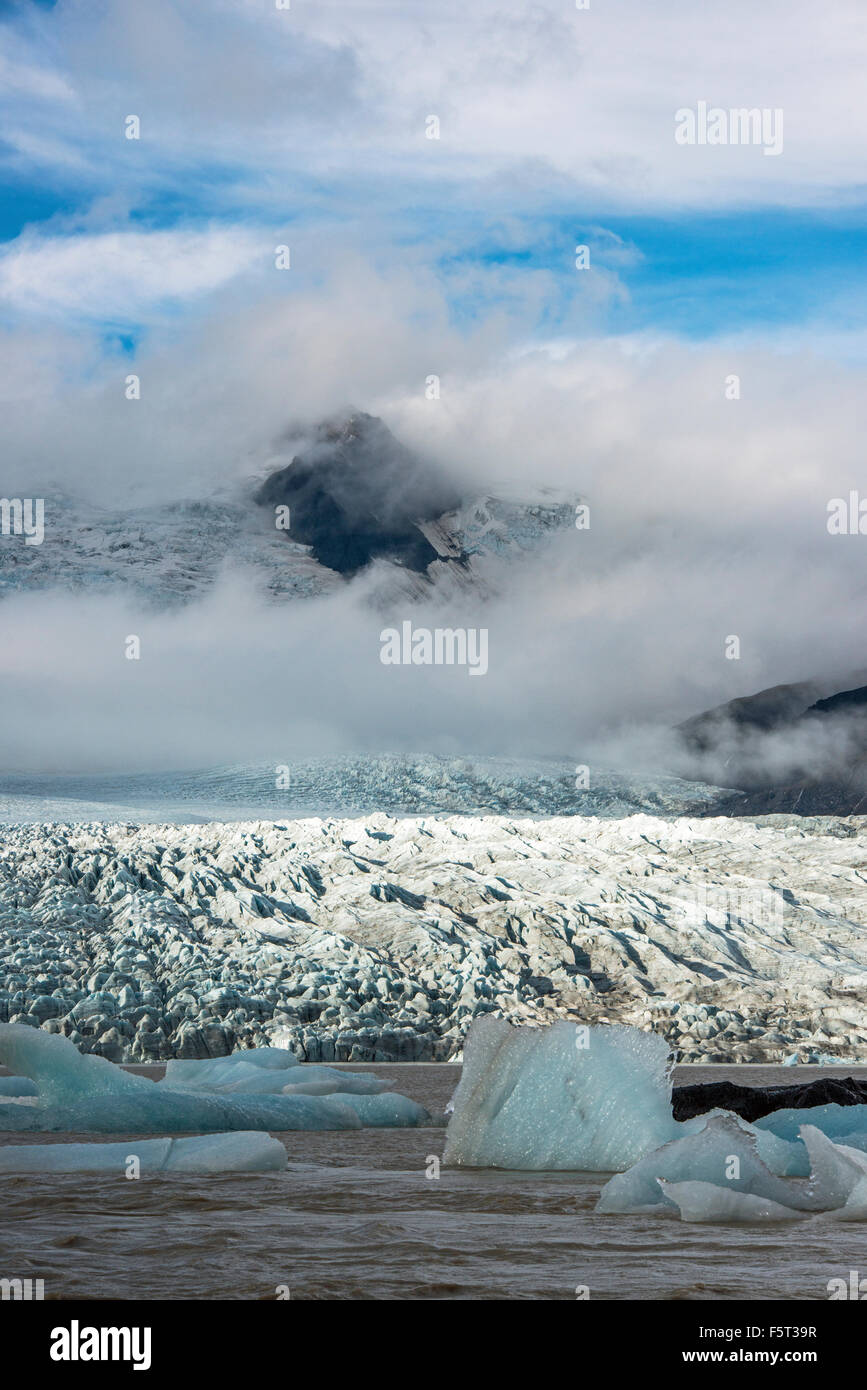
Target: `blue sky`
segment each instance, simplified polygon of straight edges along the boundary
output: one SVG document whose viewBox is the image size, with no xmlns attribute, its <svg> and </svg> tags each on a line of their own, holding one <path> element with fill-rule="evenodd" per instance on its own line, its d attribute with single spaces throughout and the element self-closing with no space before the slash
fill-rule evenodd
<svg viewBox="0 0 867 1390">
<path fill-rule="evenodd" d="M 509 315 L 516 339 L 565 334 L 673 334 L 697 339 L 798 329 L 831 339 L 859 331 L 864 303 L 867 202 L 859 152 L 856 65 L 838 67 L 841 35 L 855 51 L 865 32 L 856 7 L 841 6 L 839 31 L 824 35 L 810 5 L 770 6 L 759 16 L 739 0 L 721 15 L 696 19 L 695 8 L 675 0 L 652 16 L 635 0 L 574 14 L 554 0 L 531 6 L 482 4 L 469 15 L 461 5 L 304 4 L 278 15 L 267 0 L 196 6 L 184 0 L 110 0 L 102 7 L 61 0 L 56 5 L 8 4 L 1 12 L 4 137 L 0 144 L 0 295 L 17 321 L 30 313 L 28 275 L 40 276 L 39 257 L 77 243 L 91 291 L 85 304 L 68 294 L 56 312 L 133 341 L 163 313 L 194 315 L 254 265 L 241 255 L 186 294 L 180 278 L 170 296 L 124 295 L 107 271 L 98 288 L 99 236 L 149 233 L 176 233 L 177 242 L 218 230 L 227 249 L 233 237 L 261 237 L 263 266 L 275 237 L 292 236 L 299 249 L 297 282 L 324 283 L 340 247 L 363 252 L 374 266 L 419 268 L 435 279 L 455 325 L 471 326 L 496 313 Z M 779 158 L 764 159 L 760 149 L 681 149 L 673 142 L 673 112 L 685 103 L 705 100 L 780 106 L 786 117 L 786 144 Z M 837 53 L 836 81 L 825 79 L 814 60 L 825 43 Z M 592 268 L 581 277 L 572 264 L 575 243 L 591 245 Z M 122 122 L 131 111 L 143 121 L 140 141 L 124 140 Z M 441 112 L 441 139 L 424 139 L 429 112 Z M 160 255 L 173 254 L 164 235 Z"/>
</svg>

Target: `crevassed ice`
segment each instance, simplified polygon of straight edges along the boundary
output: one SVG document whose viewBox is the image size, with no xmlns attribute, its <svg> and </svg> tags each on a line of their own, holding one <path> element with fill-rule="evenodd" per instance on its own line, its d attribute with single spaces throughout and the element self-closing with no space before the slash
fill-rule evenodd
<svg viewBox="0 0 867 1390">
<path fill-rule="evenodd" d="M 288 1079 L 300 1076 L 292 1061 L 269 1058 L 261 1065 L 249 1061 L 254 1052 L 235 1054 L 235 1059 L 183 1063 L 173 1069 L 169 1084 L 126 1072 L 102 1058 L 80 1053 L 68 1039 L 23 1024 L 0 1025 L 0 1061 L 11 1070 L 36 1082 L 39 1099 L 33 1104 L 0 1103 L 0 1129 L 116 1133 L 127 1132 L 171 1134 L 184 1132 L 326 1130 L 358 1129 L 366 1125 L 421 1126 L 431 1121 L 426 1109 L 405 1097 L 371 1094 L 382 1089 L 381 1081 L 328 1068 L 313 1068 L 314 1075 L 297 1085 Z M 262 1079 L 278 1081 L 261 1091 Z M 308 1084 L 318 1093 L 303 1093 Z"/>
</svg>

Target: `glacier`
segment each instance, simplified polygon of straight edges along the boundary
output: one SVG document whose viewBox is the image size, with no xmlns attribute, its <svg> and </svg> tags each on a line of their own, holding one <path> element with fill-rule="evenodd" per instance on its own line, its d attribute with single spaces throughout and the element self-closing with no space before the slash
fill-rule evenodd
<svg viewBox="0 0 867 1390">
<path fill-rule="evenodd" d="M 458 1056 L 471 1021 L 487 1013 L 540 1024 L 560 1017 L 634 1026 L 662 1035 L 683 1061 L 777 1062 L 791 1056 L 867 1057 L 867 886 L 854 867 L 865 853 L 865 830 L 857 819 L 748 822 L 656 814 L 595 815 L 367 816 L 204 824 L 21 824 L 4 831 L 0 845 L 0 1022 L 27 1023 L 71 1038 L 79 1048 L 122 1063 L 215 1058 L 272 1044 L 278 1036 L 303 1062 L 444 1061 Z M 451 764 L 427 768 L 432 799 L 473 801 L 485 778 L 468 764 L 459 783 Z M 731 911 L 714 907 L 713 884 L 732 885 Z M 769 896 L 780 905 L 780 919 L 767 921 L 760 909 Z M 405 765 L 407 796 L 416 772 Z M 375 787 L 349 780 L 366 797 Z"/>
<path fill-rule="evenodd" d="M 209 1062 L 187 1063 L 183 1087 L 176 1070 L 175 1080 L 156 1082 L 142 1076 L 128 1073 L 101 1057 L 82 1054 L 69 1040 L 25 1025 L 0 1025 L 0 1061 L 12 1071 L 35 1081 L 39 1091 L 35 1104 L 0 1103 L 0 1130 L 114 1133 L 126 1132 L 174 1134 L 183 1132 L 329 1130 L 357 1129 L 367 1126 L 420 1126 L 431 1122 L 427 1110 L 406 1096 L 372 1094 L 367 1078 L 334 1070 L 328 1093 L 311 1095 L 290 1088 L 261 1093 L 258 1079 L 295 1075 L 292 1063 L 274 1067 L 273 1059 L 260 1066 L 248 1063 L 249 1053 L 222 1060 L 219 1074 Z M 342 1092 L 341 1087 L 355 1083 L 361 1090 Z M 191 1067 L 203 1069 L 197 1086 Z"/>
</svg>

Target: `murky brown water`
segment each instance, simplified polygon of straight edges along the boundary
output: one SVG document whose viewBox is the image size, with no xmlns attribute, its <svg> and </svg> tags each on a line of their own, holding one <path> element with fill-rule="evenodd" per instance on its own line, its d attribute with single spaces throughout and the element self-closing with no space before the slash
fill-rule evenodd
<svg viewBox="0 0 867 1390">
<path fill-rule="evenodd" d="M 574 1299 L 577 1285 L 589 1285 L 593 1299 L 827 1299 L 827 1280 L 855 1269 L 867 1276 L 867 1225 L 837 1223 L 824 1215 L 774 1227 L 686 1225 L 673 1216 L 597 1216 L 593 1209 L 604 1178 L 600 1175 L 441 1170 L 439 1178 L 426 1177 L 429 1157 L 443 1152 L 443 1129 L 280 1134 L 289 1154 L 289 1170 L 284 1174 L 153 1177 L 132 1181 L 111 1174 L 0 1178 L 0 1277 L 44 1278 L 46 1298 L 207 1299 L 274 1299 L 281 1285 L 301 1299 Z M 450 1066 L 386 1066 L 376 1069 L 433 1111 L 441 1111 L 456 1084 L 460 1069 Z M 735 1079 L 757 1084 L 810 1079 L 828 1068 L 718 1067 L 678 1069 L 676 1080 Z M 33 1135 L 3 1135 L 0 1142 L 35 1142 Z M 44 1135 L 47 1143 L 95 1136 Z M 840 1068 L 840 1074 L 867 1075 L 863 1068 Z"/>
</svg>

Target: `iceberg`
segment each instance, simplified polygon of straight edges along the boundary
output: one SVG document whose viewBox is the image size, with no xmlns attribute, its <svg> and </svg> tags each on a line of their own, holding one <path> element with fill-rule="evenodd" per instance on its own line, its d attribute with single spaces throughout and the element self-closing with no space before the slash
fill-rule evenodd
<svg viewBox="0 0 867 1390">
<path fill-rule="evenodd" d="M 794 1108 L 777 1110 L 755 1121 L 757 1128 L 768 1131 L 786 1140 L 796 1139 L 802 1126 L 806 1124 L 813 1126 L 832 1138 L 840 1139 L 848 1135 L 862 1135 L 867 1145 L 867 1105 L 844 1105 L 831 1103 L 810 1108 Z"/>
<path fill-rule="evenodd" d="M 669 1142 L 685 1130 L 672 1116 L 669 1047 L 662 1037 L 625 1026 L 580 1026 L 564 1020 L 545 1027 L 516 1027 L 508 1021 L 488 1015 L 474 1021 L 465 1044 L 462 1076 L 454 1096 L 443 1161 L 446 1165 L 541 1170 L 613 1171 L 628 1168 L 647 1153 Z"/>
<path fill-rule="evenodd" d="M 280 1141 L 259 1132 L 240 1132 L 181 1138 L 137 1139 L 119 1143 L 94 1143 L 11 1145 L 0 1147 L 0 1174 L 41 1173 L 112 1172 L 125 1175 L 132 1158 L 138 1159 L 140 1173 L 195 1173 L 284 1171 L 288 1165 L 286 1151 Z"/>
<path fill-rule="evenodd" d="M 544 1028 L 520 1027 L 489 1015 L 473 1024 L 465 1046 L 463 1074 L 453 1098 L 444 1157 L 446 1165 L 612 1172 L 599 1197 L 598 1213 L 677 1212 L 687 1221 L 777 1221 L 820 1212 L 832 1212 L 837 1219 L 867 1220 L 867 1106 L 834 1104 L 775 1112 L 753 1123 L 721 1108 L 677 1122 L 673 1117 L 668 1047 L 662 1038 L 625 1027 L 556 1023 Z"/>
<path fill-rule="evenodd" d="M 240 1070 L 259 1073 L 276 1071 L 282 1072 L 300 1065 L 298 1058 L 287 1049 L 268 1046 L 232 1054 L 228 1056 L 201 1060 L 170 1059 L 166 1064 L 163 1084 L 190 1089 L 200 1089 L 213 1082 L 218 1083 Z"/>
<path fill-rule="evenodd" d="M 715 1222 L 719 1223 L 787 1221 L 803 1217 L 805 1213 L 777 1203 L 767 1198 L 697 1180 L 673 1183 L 660 1180 L 665 1199 L 679 1209 L 682 1220 L 690 1222 Z"/>
<path fill-rule="evenodd" d="M 324 1095 L 338 1092 L 352 1094 L 377 1094 L 389 1088 L 390 1082 L 369 1074 L 353 1073 L 317 1064 L 305 1064 L 302 1072 L 291 1069 L 301 1067 L 293 1053 L 280 1049 L 263 1047 L 233 1054 L 219 1059 L 168 1061 L 165 1076 L 159 1084 L 170 1089 L 190 1090 L 228 1094 L 293 1094 Z M 262 1062 L 258 1058 L 258 1052 L 269 1054 Z M 292 1080 L 286 1075 L 291 1070 Z"/>
<path fill-rule="evenodd" d="M 38 1095 L 38 1089 L 35 1083 L 28 1078 L 16 1076 L 1 1076 L 0 1081 L 0 1097 L 13 1098 L 18 1099 L 28 1097 L 34 1097 Z"/>
<path fill-rule="evenodd" d="M 808 1181 L 779 1176 L 761 1159 L 761 1134 L 738 1117 L 722 1112 L 709 1116 L 703 1131 L 672 1142 L 644 1157 L 628 1171 L 614 1175 L 602 1190 L 596 1210 L 602 1213 L 637 1213 L 677 1206 L 684 1221 L 726 1221 L 783 1220 L 816 1212 L 829 1212 L 837 1219 L 864 1220 L 867 1216 L 867 1153 L 836 1143 L 815 1126 L 802 1125 L 799 1137 L 808 1159 Z"/>
<path fill-rule="evenodd" d="M 259 1079 L 300 1075 L 293 1062 L 249 1062 L 254 1052 L 235 1054 L 237 1060 L 219 1059 L 219 1066 L 209 1061 L 186 1063 L 172 1069 L 168 1083 L 129 1073 L 95 1054 L 81 1054 L 67 1038 L 22 1024 L 0 1024 L 0 1063 L 37 1083 L 38 1097 L 32 1104 L 0 1103 L 0 1130 L 113 1133 L 203 1134 L 230 1131 L 350 1130 L 365 1125 L 421 1125 L 429 1122 L 428 1112 L 403 1096 L 377 1096 L 383 1084 L 379 1079 L 317 1067 L 310 1081 L 319 1094 L 304 1094 L 304 1084 L 259 1092 Z M 389 1102 L 364 1110 L 360 1100 Z"/>
<path fill-rule="evenodd" d="M 727 1112 L 708 1115 L 705 1126 L 698 1132 L 683 1135 L 648 1154 L 627 1170 L 612 1177 L 602 1190 L 596 1210 L 605 1213 L 640 1212 L 667 1204 L 668 1184 L 691 1182 L 724 1186 L 725 1190 L 746 1193 L 786 1206 L 812 1210 L 821 1208 L 821 1199 L 812 1198 L 810 1191 L 797 1191 L 791 1182 L 772 1171 L 760 1154 L 757 1135 L 750 1124 Z"/>
<path fill-rule="evenodd" d="M 354 1111 L 363 1127 L 379 1128 L 390 1127 L 418 1127 L 431 1124 L 431 1117 L 421 1105 L 407 1097 L 396 1093 L 390 1093 L 378 1095 L 343 1093 L 340 1098 L 343 1105 Z"/>
</svg>

